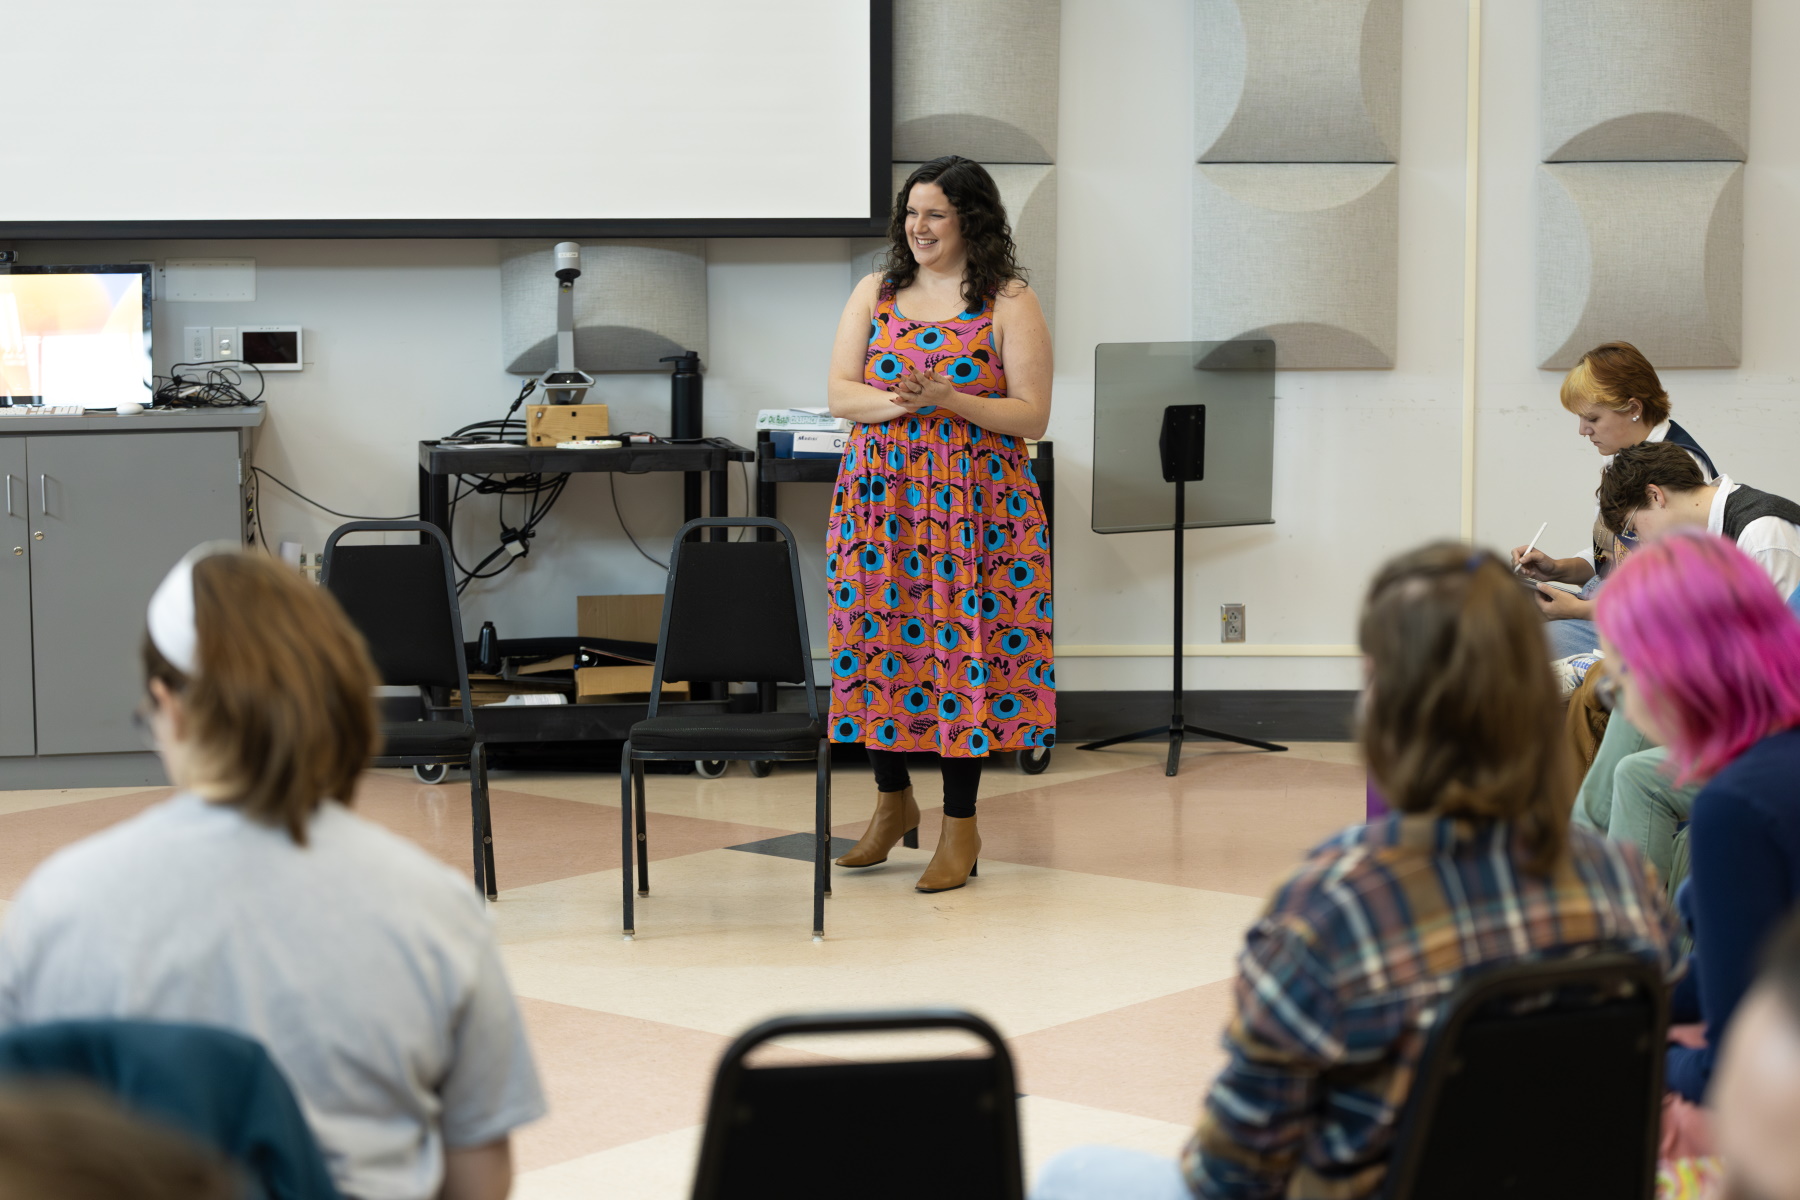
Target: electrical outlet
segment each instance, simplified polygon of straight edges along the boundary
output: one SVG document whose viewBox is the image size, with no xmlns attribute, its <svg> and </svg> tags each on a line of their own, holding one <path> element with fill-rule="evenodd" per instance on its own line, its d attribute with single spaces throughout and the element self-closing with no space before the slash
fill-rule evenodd
<svg viewBox="0 0 1800 1200">
<path fill-rule="evenodd" d="M 1245 643 L 1245 605 L 1241 603 L 1221 605 L 1221 643 Z"/>
<path fill-rule="evenodd" d="M 212 327 L 213 358 L 217 360 L 234 360 L 239 358 L 241 353 L 237 327 Z"/>
<path fill-rule="evenodd" d="M 192 363 L 204 362 L 212 357 L 212 327 L 184 327 L 183 351 L 184 361 Z"/>
</svg>

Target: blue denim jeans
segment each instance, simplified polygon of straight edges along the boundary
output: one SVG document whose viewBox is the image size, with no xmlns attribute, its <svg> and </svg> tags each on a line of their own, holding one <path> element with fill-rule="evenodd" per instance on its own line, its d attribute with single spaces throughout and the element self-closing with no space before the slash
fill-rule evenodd
<svg viewBox="0 0 1800 1200">
<path fill-rule="evenodd" d="M 1193 1200 L 1175 1160 L 1141 1151 L 1098 1145 L 1073 1148 L 1054 1158 L 1045 1166 L 1030 1194 L 1031 1200 Z"/>
</svg>

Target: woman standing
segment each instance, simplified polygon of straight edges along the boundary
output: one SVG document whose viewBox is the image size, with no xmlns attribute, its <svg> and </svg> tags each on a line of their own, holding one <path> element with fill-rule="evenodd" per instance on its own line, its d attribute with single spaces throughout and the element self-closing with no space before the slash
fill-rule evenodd
<svg viewBox="0 0 1800 1200">
<path fill-rule="evenodd" d="M 975 871 L 981 844 L 974 815 L 982 763 L 993 752 L 1052 746 L 1055 734 L 1048 534 L 1024 439 L 1041 437 L 1049 420 L 1052 346 L 1037 298 L 1023 278 L 998 190 L 984 167 L 948 155 L 919 166 L 900 189 L 890 222 L 887 261 L 855 287 L 839 326 L 829 382 L 830 411 L 857 422 L 840 467 L 828 545 L 832 690 L 830 738 L 867 747 L 880 795 L 864 838 L 837 865 L 856 868 L 884 862 L 896 841 L 915 846 L 919 818 L 904 755 L 927 752 L 941 760 L 945 814 L 939 843 L 917 889 L 929 893 L 961 887 Z"/>
</svg>

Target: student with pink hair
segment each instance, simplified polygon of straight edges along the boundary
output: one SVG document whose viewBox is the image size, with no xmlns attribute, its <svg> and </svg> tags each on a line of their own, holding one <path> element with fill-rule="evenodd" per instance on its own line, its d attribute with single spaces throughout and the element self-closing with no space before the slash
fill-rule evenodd
<svg viewBox="0 0 1800 1200">
<path fill-rule="evenodd" d="M 1667 747 L 1677 783 L 1704 781 L 1694 804 L 1690 827 L 1691 873 L 1682 901 L 1696 942 L 1689 974 L 1676 991 L 1675 1019 L 1705 1021 L 1705 1047 L 1669 1046 L 1666 1079 L 1669 1089 L 1695 1104 L 1703 1101 L 1725 1029 L 1754 978 L 1759 947 L 1800 896 L 1800 624 L 1778 594 L 1768 574 L 1733 544 L 1713 534 L 1683 530 L 1639 548 L 1619 567 L 1597 601 L 1596 620 L 1624 712 L 1635 725 Z"/>
</svg>

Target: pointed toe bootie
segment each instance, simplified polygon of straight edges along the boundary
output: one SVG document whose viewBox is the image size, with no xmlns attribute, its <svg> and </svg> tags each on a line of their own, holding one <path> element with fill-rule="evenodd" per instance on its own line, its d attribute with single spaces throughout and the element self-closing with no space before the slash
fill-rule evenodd
<svg viewBox="0 0 1800 1200">
<path fill-rule="evenodd" d="M 910 786 L 899 792 L 879 792 L 876 809 L 863 836 L 853 848 L 835 863 L 842 867 L 866 867 L 886 861 L 895 843 L 903 840 L 908 848 L 918 848 L 919 811 Z"/>
<path fill-rule="evenodd" d="M 926 870 L 915 885 L 918 892 L 931 893 L 963 887 L 970 877 L 976 876 L 981 842 L 975 817 L 961 818 L 945 815 L 936 849 Z"/>
</svg>

